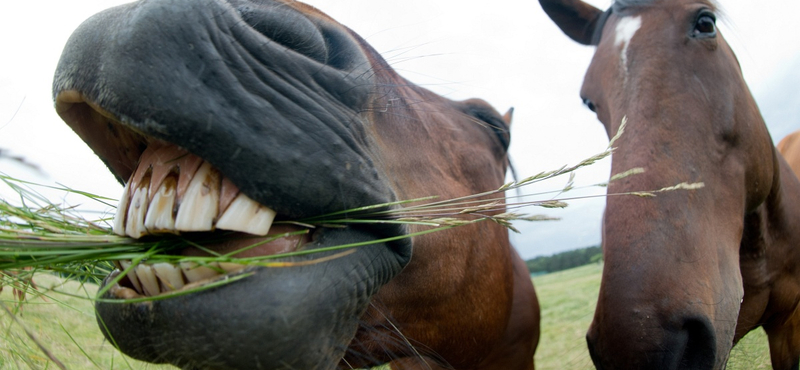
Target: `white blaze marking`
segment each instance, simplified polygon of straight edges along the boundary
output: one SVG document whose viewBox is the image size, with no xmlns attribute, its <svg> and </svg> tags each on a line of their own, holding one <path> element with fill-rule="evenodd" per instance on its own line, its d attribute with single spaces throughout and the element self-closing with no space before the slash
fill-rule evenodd
<svg viewBox="0 0 800 370">
<path fill-rule="evenodd" d="M 628 65 L 627 60 L 627 52 L 630 41 L 641 26 L 641 16 L 637 16 L 633 17 L 624 17 L 618 21 L 615 31 L 615 46 L 623 45 L 620 54 L 621 63 L 625 73 L 625 77 L 627 78 Z"/>
</svg>

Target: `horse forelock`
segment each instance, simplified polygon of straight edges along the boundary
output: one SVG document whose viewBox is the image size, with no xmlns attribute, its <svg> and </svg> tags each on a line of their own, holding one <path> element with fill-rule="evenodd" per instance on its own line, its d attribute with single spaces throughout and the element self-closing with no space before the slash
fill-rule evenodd
<svg viewBox="0 0 800 370">
<path fill-rule="evenodd" d="M 615 0 L 612 5 L 610 9 L 613 9 L 614 12 L 620 13 L 624 12 L 630 8 L 639 7 L 646 7 L 656 5 L 660 0 Z M 701 0 L 708 2 L 715 7 L 717 7 L 717 3 L 716 0 Z"/>
<path fill-rule="evenodd" d="M 658 0 L 615 0 L 610 8 L 615 12 L 619 13 L 623 12 L 627 9 L 633 7 L 653 6 Z"/>
</svg>

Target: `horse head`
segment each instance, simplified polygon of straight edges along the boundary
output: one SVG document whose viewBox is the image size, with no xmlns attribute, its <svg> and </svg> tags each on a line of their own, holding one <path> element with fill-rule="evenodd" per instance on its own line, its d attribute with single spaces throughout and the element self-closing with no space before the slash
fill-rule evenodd
<svg viewBox="0 0 800 370">
<path fill-rule="evenodd" d="M 795 211 L 787 212 L 786 203 L 796 201 L 797 181 L 786 176 L 786 166 L 776 153 L 761 114 L 745 82 L 737 59 L 716 25 L 719 12 L 714 2 L 702 0 L 617 0 L 606 12 L 578 0 L 539 0 L 546 13 L 572 40 L 597 47 L 579 94 L 588 108 L 595 112 L 610 137 L 616 135 L 623 120 L 628 122 L 612 156 L 612 174 L 643 167 L 645 173 L 609 183 L 609 194 L 664 188 L 679 183 L 704 183 L 704 189 L 659 193 L 655 198 L 608 197 L 603 224 L 604 267 L 597 307 L 587 338 L 593 360 L 599 369 L 719 369 L 725 366 L 731 346 L 749 330 L 776 318 L 770 316 L 775 309 L 789 315 L 795 309 L 797 290 L 788 290 L 790 304 L 779 303 L 768 286 L 789 272 L 785 269 L 769 270 L 776 262 L 799 261 L 789 247 L 795 233 L 786 232 L 786 221 L 796 219 Z M 791 354 L 778 356 L 785 362 L 797 364 L 796 347 Z"/>
<path fill-rule="evenodd" d="M 107 10 L 90 18 L 76 30 L 63 51 L 52 88 L 58 113 L 126 186 L 115 221 L 115 232 L 135 238 L 159 238 L 176 233 L 204 244 L 204 248 L 186 247 L 174 253 L 199 257 L 213 253 L 253 257 L 316 250 L 338 245 L 364 245 L 348 253 L 326 252 L 290 258 L 290 267 L 141 263 L 97 302 L 98 321 L 105 335 L 127 355 L 150 362 L 169 363 L 188 369 L 326 369 L 374 366 L 389 362 L 402 366 L 530 369 L 538 335 L 538 306 L 526 268 L 510 244 L 503 226 L 484 222 L 412 238 L 428 227 L 396 222 L 389 215 L 381 222 L 316 227 L 308 233 L 266 243 L 272 236 L 302 232 L 304 227 L 288 221 L 383 204 L 377 211 L 398 209 L 392 202 L 430 196 L 450 199 L 500 188 L 506 175 L 510 120 L 481 100 L 451 101 L 402 79 L 361 37 L 313 7 L 295 1 L 197 0 L 143 0 Z M 238 281 L 193 293 L 184 290 L 238 277 Z M 144 302 L 119 302 L 124 298 L 158 297 L 167 294 L 167 298 Z M 124 269 L 133 261 L 119 261 Z M 241 252 L 245 245 L 259 245 Z"/>
</svg>

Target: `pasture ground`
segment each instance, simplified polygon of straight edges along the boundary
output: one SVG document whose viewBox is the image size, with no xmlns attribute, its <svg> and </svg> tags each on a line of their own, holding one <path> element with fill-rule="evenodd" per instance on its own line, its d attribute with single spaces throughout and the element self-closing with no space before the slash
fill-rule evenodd
<svg viewBox="0 0 800 370">
<path fill-rule="evenodd" d="M 91 284 L 83 286 L 75 282 L 64 282 L 55 276 L 40 274 L 34 278 L 41 290 L 55 289 L 75 296 L 49 292 L 47 300 L 29 294 L 21 315 L 17 313 L 18 323 L 0 308 L 0 370 L 11 369 L 58 369 L 37 347 L 36 343 L 26 335 L 23 326 L 37 338 L 38 343 L 46 348 L 69 369 L 175 369 L 174 367 L 150 365 L 124 357 L 105 340 L 98 330 L 91 302 L 83 297 L 94 296 L 97 287 Z M 591 320 L 599 288 L 601 265 L 593 264 L 560 272 L 539 276 L 533 279 L 542 308 L 542 337 L 535 357 L 537 370 L 593 369 L 585 344 L 584 336 Z M 732 353 L 728 370 L 771 369 L 765 335 L 760 329 L 747 335 Z M 10 288 L 5 288 L 0 297 L 0 302 L 12 311 L 16 307 Z"/>
<path fill-rule="evenodd" d="M 533 279 L 542 310 L 541 337 L 535 357 L 537 370 L 561 370 L 566 369 L 581 370 L 594 369 L 589 356 L 584 337 L 592 319 L 598 295 L 602 268 L 602 264 L 592 264 L 559 272 L 538 276 Z M 771 369 L 766 335 L 762 329 L 757 329 L 745 336 L 733 350 L 727 370 Z"/>
<path fill-rule="evenodd" d="M 84 297 L 93 297 L 97 289 L 96 285 L 90 284 L 82 285 L 73 281 L 66 282 L 54 276 L 45 274 L 38 274 L 33 278 L 42 292 L 52 289 L 68 294 L 46 292 L 47 298 L 37 297 L 29 293 L 27 299 L 22 308 L 22 315 L 18 311 L 10 287 L 5 287 L 0 295 L 0 302 L 10 310 L 15 311 L 17 320 L 13 320 L 4 309 L 0 309 L 0 369 L 59 369 L 57 365 L 48 359 L 32 340 L 25 334 L 24 327 L 37 338 L 37 342 L 43 346 L 68 369 L 76 370 L 101 369 L 177 369 L 171 366 L 157 366 L 137 361 L 121 355 L 101 334 L 96 323 L 92 302 Z"/>
</svg>

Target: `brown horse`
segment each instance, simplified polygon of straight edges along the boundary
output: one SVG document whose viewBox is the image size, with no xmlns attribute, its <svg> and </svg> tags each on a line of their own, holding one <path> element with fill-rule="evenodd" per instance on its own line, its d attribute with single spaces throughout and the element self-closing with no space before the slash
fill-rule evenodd
<svg viewBox="0 0 800 370">
<path fill-rule="evenodd" d="M 433 195 L 448 199 L 500 188 L 507 170 L 510 115 L 501 116 L 483 100 L 451 101 L 402 79 L 361 37 L 314 8 L 289 0 L 145 0 L 107 10 L 87 20 L 70 38 L 58 66 L 53 84 L 57 112 L 126 186 L 115 222 L 116 233 L 152 239 L 179 232 L 196 240 L 217 240 L 204 248 L 226 254 L 259 238 L 302 229 L 293 225 L 270 225 L 272 220 L 295 220 L 347 209 Z M 264 255 L 353 243 L 372 243 L 326 262 L 302 263 L 334 252 L 295 258 L 296 266 L 285 268 L 218 266 L 217 270 L 165 263 L 140 265 L 97 303 L 98 320 L 105 335 L 123 352 L 138 359 L 192 369 L 349 369 L 390 363 L 392 369 L 533 369 L 533 354 L 538 341 L 539 308 L 526 266 L 511 246 L 506 229 L 489 221 L 410 238 L 378 241 L 427 229 L 388 222 L 313 229 L 310 236 L 279 240 L 247 251 L 240 256 Z M 119 298 L 154 296 L 245 274 L 253 274 L 219 288 L 143 303 L 108 303 Z M 203 252 L 189 246 L 179 253 L 195 255 Z"/>
<path fill-rule="evenodd" d="M 605 12 L 578 0 L 539 0 L 546 13 L 572 40 L 597 47 L 579 95 L 612 135 L 616 134 L 625 116 L 628 123 L 612 159 L 612 174 L 642 166 L 646 173 L 609 184 L 609 193 L 660 188 L 681 182 L 704 182 L 705 189 L 664 193 L 654 198 L 608 197 L 603 224 L 604 269 L 596 311 L 587 335 L 590 353 L 597 369 L 724 369 L 732 346 L 748 332 L 762 325 L 768 335 L 774 369 L 797 369 L 800 356 L 800 233 L 800 184 L 775 148 L 755 102 L 744 81 L 736 57 L 716 27 L 717 6 L 709 0 L 618 0 Z"/>
<path fill-rule="evenodd" d="M 800 176 L 800 129 L 786 136 L 778 143 L 777 148 L 792 169 L 796 175 Z"/>
</svg>

